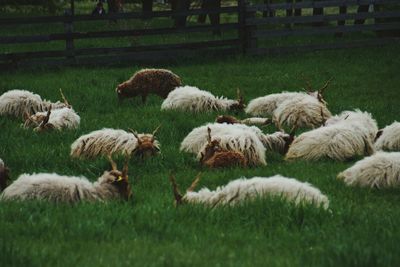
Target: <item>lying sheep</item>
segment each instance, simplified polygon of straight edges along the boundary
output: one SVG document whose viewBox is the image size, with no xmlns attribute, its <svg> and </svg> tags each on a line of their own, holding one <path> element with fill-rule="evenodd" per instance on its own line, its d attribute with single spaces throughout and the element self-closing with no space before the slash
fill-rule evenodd
<svg viewBox="0 0 400 267">
<path fill-rule="evenodd" d="M 324 126 L 302 134 L 297 137 L 290 146 L 286 156 L 286 160 L 300 159 L 309 160 L 318 160 L 324 158 L 329 158 L 334 160 L 343 161 L 353 158 L 357 156 L 370 155 L 374 153 L 373 142 L 375 136 L 378 130 L 376 122 L 368 112 L 354 111 L 346 111 L 339 115 L 327 120 L 325 128 Z"/>
<path fill-rule="evenodd" d="M 131 155 L 137 155 L 141 157 L 145 157 L 157 154 L 160 150 L 160 143 L 154 138 L 159 128 L 159 127 L 151 134 L 138 134 L 132 130 L 132 132 L 127 132 L 123 130 L 105 128 L 101 130 L 94 131 L 88 134 L 82 136 L 75 140 L 71 146 L 71 151 L 70 155 L 73 157 L 94 158 L 98 156 L 117 153 Z"/>
<path fill-rule="evenodd" d="M 0 159 L 0 192 L 4 190 L 7 186 L 9 179 L 10 179 L 9 174 L 9 170 L 5 165 L 2 159 Z"/>
<path fill-rule="evenodd" d="M 328 209 L 329 205 L 329 201 L 327 197 L 320 192 L 320 190 L 307 183 L 301 182 L 295 179 L 284 177 L 280 175 L 276 175 L 271 177 L 255 177 L 248 179 L 242 178 L 231 181 L 227 185 L 218 187 L 214 191 L 204 188 L 197 192 L 193 192 L 200 178 L 199 174 L 192 184 L 187 190 L 185 195 L 181 194 L 174 177 L 171 174 L 170 180 L 175 198 L 176 205 L 187 203 L 198 204 L 203 204 L 213 208 L 219 206 L 233 206 L 264 197 L 280 197 L 297 205 L 305 203 Z"/>
<path fill-rule="evenodd" d="M 123 199 L 128 200 L 131 195 L 131 188 L 128 181 L 128 158 L 127 158 L 122 172 L 118 170 L 115 163 L 110 156 L 110 161 L 112 165 L 112 170 L 104 172 L 102 176 L 98 178 L 97 182 L 92 183 L 84 177 L 62 176 L 55 173 L 21 174 L 11 185 L 6 188 L 0 196 L 0 200 L 45 200 L 55 202 L 65 202 L 74 203 L 82 201 L 102 201 L 116 199 Z"/>
<path fill-rule="evenodd" d="M 148 94 L 153 93 L 165 99 L 171 91 L 178 87 L 182 85 L 181 78 L 172 72 L 168 70 L 164 69 L 142 69 L 134 74 L 130 79 L 122 83 L 117 86 L 116 91 L 119 99 L 122 100 L 126 98 L 134 97 L 140 95 L 142 98 L 142 102 L 145 103 Z"/>
<path fill-rule="evenodd" d="M 219 140 L 212 140 L 211 133 L 211 129 L 207 127 L 208 134 L 207 143 L 204 148 L 203 147 L 199 153 L 200 159 L 201 164 L 210 168 L 216 168 L 233 166 L 237 166 L 246 167 L 247 165 L 247 161 L 245 157 L 242 152 L 232 150 L 228 150 L 221 147 Z"/>
<path fill-rule="evenodd" d="M 283 125 L 290 127 L 296 126 L 302 128 L 315 128 L 320 126 L 324 124 L 326 120 L 332 116 L 331 112 L 328 109 L 325 104 L 321 102 L 314 97 L 307 95 L 304 96 L 286 100 L 281 103 L 274 111 L 272 116 L 277 128 L 282 129 Z"/>
<path fill-rule="evenodd" d="M 195 112 L 225 111 L 231 110 L 235 111 L 242 110 L 245 106 L 243 98 L 240 96 L 240 92 L 238 90 L 238 100 L 232 100 L 222 97 L 217 97 L 207 91 L 201 90 L 195 87 L 189 86 L 185 86 L 183 87 L 179 87 L 169 93 L 168 97 L 164 101 L 161 106 L 161 110 L 177 110 Z"/>
<path fill-rule="evenodd" d="M 69 107 L 69 105 L 64 98 L 64 103 L 57 101 L 59 102 L 53 103 L 46 100 L 42 100 L 40 96 L 31 92 L 24 90 L 15 89 L 6 92 L 0 96 L 0 115 L 8 115 L 20 118 L 27 112 L 30 114 L 34 114 L 38 112 L 46 112 L 50 107 L 54 110 L 60 108 Z"/>
<path fill-rule="evenodd" d="M 51 111 L 51 107 L 47 112 L 38 112 L 30 117 L 27 113 L 25 116 L 24 128 L 33 127 L 35 131 L 41 131 L 49 129 L 54 129 L 58 130 L 67 129 L 78 129 L 80 122 L 80 118 L 78 114 L 74 110 L 70 108 L 65 107 Z"/>
<path fill-rule="evenodd" d="M 311 87 L 309 82 L 307 82 L 307 92 L 284 92 L 280 93 L 272 94 L 254 99 L 249 102 L 245 112 L 254 116 L 267 116 L 271 117 L 276 109 L 280 106 L 280 104 L 287 100 L 297 101 L 305 97 L 310 96 L 317 100 L 322 104 L 327 105 L 323 97 L 323 93 L 328 86 L 331 80 L 331 79 L 326 82 L 324 86 L 318 90 L 314 91 Z"/>
<path fill-rule="evenodd" d="M 344 181 L 349 186 L 355 186 L 375 188 L 383 188 L 400 187 L 400 152 L 378 152 L 373 155 L 365 158 L 355 163 L 353 166 L 338 174 L 337 178 Z"/>
<path fill-rule="evenodd" d="M 270 124 L 271 122 L 272 121 L 268 118 L 255 117 L 247 118 L 242 120 L 238 119 L 233 116 L 227 115 L 220 115 L 216 118 L 215 122 L 219 123 L 236 124 L 255 125 L 266 126 Z"/>
<path fill-rule="evenodd" d="M 375 149 L 377 150 L 394 151 L 400 151 L 400 123 L 396 121 L 395 122 L 378 131 L 375 142 Z"/>
</svg>

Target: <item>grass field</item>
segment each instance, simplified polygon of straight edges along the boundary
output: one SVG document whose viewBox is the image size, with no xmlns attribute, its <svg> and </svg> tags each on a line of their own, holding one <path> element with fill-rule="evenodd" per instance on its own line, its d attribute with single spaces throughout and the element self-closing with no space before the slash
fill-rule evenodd
<svg viewBox="0 0 400 267">
<path fill-rule="evenodd" d="M 152 95 L 144 106 L 139 98 L 118 104 L 114 90 L 115 86 L 141 67 L 166 67 L 183 77 L 184 83 L 233 98 L 237 87 L 242 89 L 247 100 L 274 92 L 299 90 L 304 85 L 299 77 L 306 74 L 317 88 L 331 77 L 335 77 L 325 96 L 332 113 L 357 108 L 371 112 L 381 128 L 400 118 L 399 106 L 400 100 L 400 45 L 369 49 L 352 49 L 260 58 L 237 57 L 219 61 L 200 59 L 173 65 L 133 66 L 114 68 L 77 68 L 22 70 L 0 73 L 0 94 L 13 88 L 22 88 L 36 92 L 46 99 L 59 100 L 58 89 L 62 88 L 67 97 L 81 117 L 81 127 L 75 131 L 37 133 L 20 128 L 21 120 L 0 117 L 0 157 L 9 165 L 13 180 L 23 173 L 52 172 L 69 175 L 83 175 L 94 180 L 110 167 L 106 160 L 76 160 L 69 157 L 70 144 L 80 135 L 105 127 L 126 129 L 130 127 L 141 132 L 151 132 L 157 125 L 162 124 L 159 136 L 162 152 L 160 156 L 144 161 L 136 159 L 131 160 L 129 173 L 134 195 L 130 202 L 120 202 L 68 205 L 40 202 L 0 203 L 0 266 L 237 266 L 399 266 L 400 210 L 398 206 L 400 199 L 399 190 L 376 190 L 348 188 L 334 177 L 354 162 L 285 162 L 279 154 L 267 153 L 268 166 L 248 169 L 207 170 L 200 167 L 194 156 L 179 152 L 180 141 L 194 128 L 215 119 L 216 113 L 194 115 L 180 112 L 160 112 L 162 99 Z M 194 205 L 174 207 L 171 189 L 167 178 L 171 170 L 176 171 L 177 181 L 185 189 L 199 171 L 204 172 L 199 187 L 207 186 L 212 189 L 240 177 L 283 175 L 312 183 L 330 198 L 330 210 L 326 211 L 307 207 L 296 207 L 275 199 L 261 200 L 234 208 L 209 209 Z M 272 127 L 264 132 L 274 131 Z"/>
</svg>

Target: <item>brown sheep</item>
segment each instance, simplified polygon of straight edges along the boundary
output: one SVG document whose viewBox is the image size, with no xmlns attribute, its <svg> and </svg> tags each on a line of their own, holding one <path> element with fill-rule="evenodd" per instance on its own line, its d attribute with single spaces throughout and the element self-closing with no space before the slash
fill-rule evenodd
<svg viewBox="0 0 400 267">
<path fill-rule="evenodd" d="M 237 166 L 246 167 L 247 165 L 247 161 L 243 154 L 243 153 L 237 151 L 227 150 L 222 148 L 218 140 L 211 140 L 211 130 L 208 126 L 208 143 L 201 155 L 200 161 L 202 165 L 204 165 L 210 168 L 216 168 L 233 166 Z"/>
<path fill-rule="evenodd" d="M 168 96 L 169 92 L 182 85 L 181 78 L 175 74 L 168 70 L 164 69 L 142 69 L 137 72 L 128 80 L 122 83 L 117 86 L 116 90 L 119 100 L 126 98 L 134 97 L 140 95 L 142 98 L 142 102 L 145 103 L 148 94 L 151 93 L 155 94 L 165 99 Z"/>
</svg>

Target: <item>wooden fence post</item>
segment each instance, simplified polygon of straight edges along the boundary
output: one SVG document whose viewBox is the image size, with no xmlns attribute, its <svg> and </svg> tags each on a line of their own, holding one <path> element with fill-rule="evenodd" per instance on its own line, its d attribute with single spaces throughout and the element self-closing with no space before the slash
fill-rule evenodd
<svg viewBox="0 0 400 267">
<path fill-rule="evenodd" d="M 65 10 L 64 14 L 65 16 L 64 27 L 66 35 L 66 55 L 67 61 L 74 61 L 75 58 L 74 53 L 74 41 L 72 36 L 73 30 L 73 16 L 69 10 Z"/>
<path fill-rule="evenodd" d="M 242 53 L 245 54 L 246 52 L 247 43 L 246 24 L 246 0 L 238 0 L 238 16 L 239 32 L 238 32 L 240 43 L 240 48 Z"/>
</svg>

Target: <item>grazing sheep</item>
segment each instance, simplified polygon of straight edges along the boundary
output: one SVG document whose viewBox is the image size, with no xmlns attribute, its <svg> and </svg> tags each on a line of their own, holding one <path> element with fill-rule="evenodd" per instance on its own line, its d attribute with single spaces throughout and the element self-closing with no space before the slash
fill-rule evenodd
<svg viewBox="0 0 400 267">
<path fill-rule="evenodd" d="M 400 187 L 400 152 L 384 152 L 380 151 L 355 163 L 353 166 L 338 174 L 337 178 L 344 181 L 349 186 L 355 186 L 375 188 L 383 188 Z"/>
<path fill-rule="evenodd" d="M 400 151 L 400 123 L 396 121 L 395 122 L 378 131 L 378 133 L 376 137 L 375 145 L 375 149 L 377 150 L 394 151 Z"/>
<path fill-rule="evenodd" d="M 130 79 L 118 85 L 116 89 L 117 95 L 120 100 L 141 95 L 143 104 L 145 103 L 148 94 L 153 93 L 165 99 L 168 96 L 169 92 L 182 85 L 181 78 L 172 72 L 168 70 L 164 69 L 142 69 L 134 74 Z"/>
<path fill-rule="evenodd" d="M 9 170 L 5 165 L 2 159 L 0 159 L 0 192 L 4 190 L 7 186 L 9 179 L 10 179 L 9 174 Z"/>
<path fill-rule="evenodd" d="M 180 149 L 182 151 L 197 154 L 199 159 L 201 158 L 200 151 L 208 144 L 208 127 L 213 132 L 214 138 L 218 138 L 219 144 L 223 149 L 241 152 L 246 158 L 248 165 L 266 165 L 265 154 L 266 149 L 258 136 L 263 135 L 260 129 L 254 126 L 250 127 L 242 124 L 228 124 L 210 123 L 203 126 L 198 127 L 192 130 L 184 139 L 181 144 Z"/>
<path fill-rule="evenodd" d="M 314 91 L 311 87 L 310 83 L 307 81 L 307 92 L 284 92 L 280 93 L 272 94 L 254 99 L 249 102 L 245 112 L 254 116 L 272 116 L 274 112 L 284 101 L 288 100 L 297 101 L 305 97 L 310 96 L 316 99 L 322 104 L 327 105 L 323 97 L 324 90 L 327 88 L 331 80 L 331 79 L 326 82 L 324 86 L 318 90 Z"/>
<path fill-rule="evenodd" d="M 299 159 L 310 160 L 318 160 L 324 158 L 329 158 L 334 160 L 343 161 L 359 156 L 366 155 L 370 155 L 374 153 L 373 142 L 375 136 L 378 130 L 376 122 L 368 112 L 354 111 L 346 111 L 326 121 L 326 126 L 318 128 L 302 134 L 296 138 L 290 146 L 286 156 L 287 160 Z"/>
<path fill-rule="evenodd" d="M 187 190 L 186 194 L 182 195 L 179 191 L 179 189 L 174 177 L 171 174 L 170 179 L 172 186 L 176 204 L 192 203 L 193 204 L 204 204 L 212 208 L 219 206 L 223 206 L 228 205 L 233 206 L 249 201 L 264 197 L 281 197 L 289 202 L 293 202 L 297 205 L 305 203 L 310 204 L 327 209 L 329 206 L 329 199 L 316 188 L 308 183 L 301 182 L 295 179 L 284 177 L 280 175 L 276 175 L 271 177 L 255 177 L 248 179 L 242 178 L 231 181 L 226 185 L 218 187 L 214 191 L 204 188 L 197 192 L 193 192 L 200 178 L 199 174 L 192 184 Z"/>
<path fill-rule="evenodd" d="M 320 126 L 324 124 L 327 118 L 331 117 L 332 115 L 325 105 L 314 97 L 307 95 L 302 96 L 304 97 L 299 97 L 285 100 L 274 110 L 273 115 L 273 119 L 278 129 L 281 129 L 283 125 L 287 125 L 289 127 L 297 126 L 303 128 L 315 128 Z"/>
<path fill-rule="evenodd" d="M 15 89 L 6 92 L 0 96 L 0 115 L 8 115 L 21 118 L 26 112 L 33 114 L 39 112 L 43 112 L 48 111 L 49 108 L 56 109 L 67 107 L 69 107 L 69 105 L 64 98 L 64 103 L 60 102 L 52 103 L 46 100 L 42 100 L 40 96 L 31 92 L 24 90 Z"/>
<path fill-rule="evenodd" d="M 177 110 L 195 112 L 223 111 L 234 110 L 241 110 L 245 107 L 243 98 L 240 96 L 240 92 L 238 90 L 238 100 L 231 100 L 224 97 L 217 97 L 210 93 L 211 92 L 201 90 L 195 87 L 189 86 L 185 86 L 183 87 L 179 87 L 169 93 L 168 97 L 162 102 L 161 110 Z"/>
<path fill-rule="evenodd" d="M 220 115 L 216 118 L 215 122 L 219 123 L 236 124 L 255 125 L 265 126 L 270 124 L 271 122 L 272 121 L 268 118 L 264 118 L 256 117 L 248 118 L 241 120 L 238 119 L 233 116 L 227 115 Z"/>
<path fill-rule="evenodd" d="M 77 115 L 73 109 L 66 107 L 54 110 L 51 110 L 51 108 L 46 112 L 38 112 L 31 116 L 25 114 L 25 119 L 24 128 L 33 127 L 35 131 L 42 131 L 48 129 L 54 129 L 58 130 L 67 129 L 74 129 L 78 128 L 80 123 L 80 119 L 79 115 Z"/>
<path fill-rule="evenodd" d="M 129 200 L 131 193 L 131 188 L 128 181 L 128 156 L 126 159 L 124 167 L 122 172 L 118 170 L 116 165 L 110 157 L 110 161 L 112 165 L 112 170 L 104 172 L 102 176 L 98 178 L 97 182 L 92 183 L 84 177 L 62 176 L 55 173 L 21 174 L 11 185 L 6 188 L 0 196 L 0 200 L 46 200 L 54 202 L 64 202 L 75 203 L 81 201 L 102 201 L 114 199 L 122 199 Z"/>
<path fill-rule="evenodd" d="M 71 146 L 71 151 L 70 155 L 73 157 L 78 157 L 93 158 L 101 155 L 105 155 L 117 153 L 130 155 L 132 154 L 144 157 L 154 155 L 160 151 L 160 143 L 155 139 L 155 135 L 159 128 L 159 127 L 151 134 L 138 134 L 131 129 L 131 133 L 122 130 L 105 128 L 101 130 L 94 131 L 88 134 L 82 136 L 75 140 Z"/>
<path fill-rule="evenodd" d="M 221 147 L 219 140 L 212 140 L 211 135 L 211 129 L 207 127 L 208 135 L 207 139 L 208 143 L 205 146 L 200 152 L 200 160 L 201 164 L 206 166 L 210 168 L 216 168 L 233 166 L 237 166 L 246 167 L 247 165 L 247 161 L 243 154 L 243 153 L 236 151 L 232 150 L 228 150 Z"/>
</svg>

